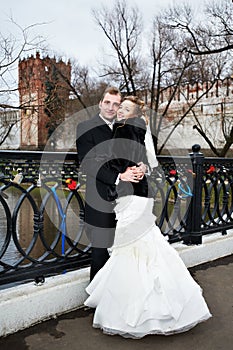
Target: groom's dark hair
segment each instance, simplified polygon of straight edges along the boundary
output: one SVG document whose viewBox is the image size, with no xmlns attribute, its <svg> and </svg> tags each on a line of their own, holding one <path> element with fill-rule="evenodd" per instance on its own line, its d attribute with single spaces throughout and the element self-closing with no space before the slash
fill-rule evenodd
<svg viewBox="0 0 233 350">
<path fill-rule="evenodd" d="M 102 96 L 101 101 L 102 101 L 107 93 L 111 94 L 112 95 L 120 95 L 121 97 L 121 92 L 118 88 L 111 86 L 109 87 L 107 87 L 104 92 Z"/>
</svg>

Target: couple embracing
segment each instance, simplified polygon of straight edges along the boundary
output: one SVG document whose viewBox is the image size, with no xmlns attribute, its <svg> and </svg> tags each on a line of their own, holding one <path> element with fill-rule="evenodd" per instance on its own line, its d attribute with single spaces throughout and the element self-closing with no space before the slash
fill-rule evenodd
<svg viewBox="0 0 233 350">
<path fill-rule="evenodd" d="M 135 96 L 127 96 L 122 100 L 120 91 L 113 87 L 106 89 L 99 104 L 99 114 L 87 121 L 80 123 L 77 128 L 77 148 L 80 167 L 86 176 L 85 219 L 86 232 L 92 244 L 92 255 L 90 283 L 86 290 L 89 295 L 84 304 L 95 309 L 93 327 L 100 328 L 107 334 L 118 334 L 124 337 L 141 338 L 149 334 L 162 334 L 167 335 L 186 331 L 200 322 L 208 319 L 211 315 L 202 294 L 201 288 L 192 278 L 178 254 L 165 239 L 155 222 L 155 217 L 153 213 L 153 200 L 147 180 L 147 173 L 158 165 L 154 149 L 147 116 L 144 111 L 144 102 Z"/>
</svg>

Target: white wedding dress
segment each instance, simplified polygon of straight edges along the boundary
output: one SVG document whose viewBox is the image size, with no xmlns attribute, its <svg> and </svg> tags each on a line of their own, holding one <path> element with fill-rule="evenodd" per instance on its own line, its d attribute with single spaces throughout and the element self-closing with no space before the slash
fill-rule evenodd
<svg viewBox="0 0 233 350">
<path fill-rule="evenodd" d="M 131 195 L 118 199 L 115 209 L 117 220 L 117 225 L 114 244 L 111 250 L 111 256 L 105 265 L 96 275 L 86 290 L 89 295 L 84 305 L 97 309 L 94 314 L 93 327 L 102 329 L 105 334 L 118 334 L 125 337 L 140 338 L 149 334 L 159 334 L 168 335 L 186 331 L 193 327 L 200 322 L 207 320 L 211 315 L 202 294 L 201 288 L 193 279 L 176 251 L 167 241 L 155 223 L 155 217 L 152 212 L 153 206 L 153 199 Z"/>
</svg>

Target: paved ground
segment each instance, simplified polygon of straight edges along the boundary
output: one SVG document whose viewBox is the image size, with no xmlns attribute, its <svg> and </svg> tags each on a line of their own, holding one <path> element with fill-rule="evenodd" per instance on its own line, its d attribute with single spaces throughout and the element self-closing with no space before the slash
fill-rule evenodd
<svg viewBox="0 0 233 350">
<path fill-rule="evenodd" d="M 28 329 L 0 339 L 0 350 L 85 350 L 147 350 L 151 349 L 158 350 L 229 350 L 233 349 L 233 255 L 189 269 L 195 280 L 200 284 L 204 291 L 204 295 L 213 317 L 206 322 L 198 325 L 191 330 L 183 334 L 168 336 L 147 336 L 140 340 L 125 339 L 118 336 L 111 336 L 103 335 L 101 331 L 92 328 L 92 313 L 84 309 L 80 309 L 52 320 L 37 325 Z"/>
</svg>

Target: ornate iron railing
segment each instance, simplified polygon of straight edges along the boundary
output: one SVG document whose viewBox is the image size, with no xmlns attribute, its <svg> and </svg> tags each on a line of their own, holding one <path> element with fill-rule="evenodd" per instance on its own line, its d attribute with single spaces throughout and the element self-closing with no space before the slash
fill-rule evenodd
<svg viewBox="0 0 233 350">
<path fill-rule="evenodd" d="M 83 221 L 84 209 L 82 193 L 78 190 L 79 186 L 76 159 L 76 154 L 57 153 L 49 152 L 44 153 L 38 152 L 20 152 L 2 151 L 0 155 L 0 180 L 1 184 L 0 191 L 0 218 L 1 222 L 0 235 L 0 284 L 4 284 L 28 279 L 33 279 L 40 275 L 50 275 L 85 266 L 90 263 L 90 248 L 83 232 Z M 65 183 L 67 178 L 72 178 L 74 183 L 70 191 Z M 72 225 L 68 222 L 71 216 L 73 217 Z"/>
<path fill-rule="evenodd" d="M 35 279 L 41 275 L 48 276 L 89 265 L 91 249 L 83 226 L 85 186 L 85 177 L 79 174 L 76 162 L 76 153 L 40 152 L 30 152 L 0 151 L 0 285 Z M 184 157 L 158 156 L 159 166 L 150 176 L 151 186 L 154 192 L 154 211 L 157 217 L 157 223 L 170 242 L 182 241 L 187 244 L 200 244 L 204 234 L 220 231 L 224 234 L 233 226 L 233 159 L 204 158 L 198 147 L 194 145 L 192 154 Z M 72 179 L 67 188 L 67 179 Z"/>
<path fill-rule="evenodd" d="M 199 145 L 194 145 L 190 158 L 187 158 L 185 163 L 183 158 L 168 158 L 161 156 L 159 159 L 162 170 L 163 178 L 161 191 L 161 184 L 157 186 L 157 191 L 162 199 L 161 210 L 157 223 L 160 227 L 163 233 L 168 235 L 170 243 L 180 240 L 187 244 L 202 244 L 202 235 L 218 232 L 222 232 L 223 235 L 227 233 L 227 230 L 233 228 L 233 160 L 229 158 L 204 158 Z M 156 181 L 156 171 L 152 175 Z M 164 191 L 165 188 L 164 183 L 167 187 L 167 191 Z M 191 164 L 188 160 L 191 159 Z"/>
</svg>

